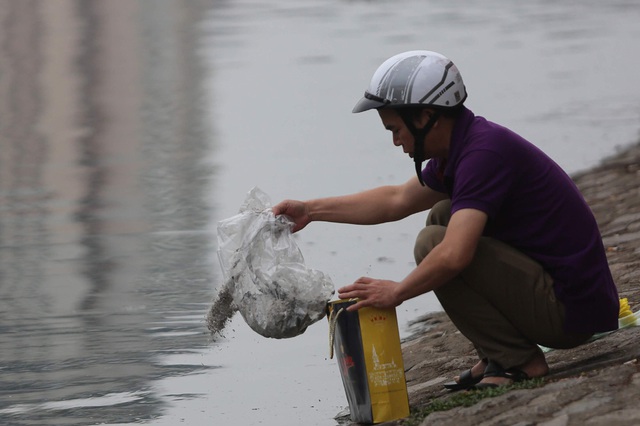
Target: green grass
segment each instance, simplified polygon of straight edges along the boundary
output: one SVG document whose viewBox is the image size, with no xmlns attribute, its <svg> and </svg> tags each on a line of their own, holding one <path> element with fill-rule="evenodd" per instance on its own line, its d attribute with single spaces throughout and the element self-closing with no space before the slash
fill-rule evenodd
<svg viewBox="0 0 640 426">
<path fill-rule="evenodd" d="M 544 379 L 538 378 L 516 383 L 511 385 L 474 391 L 470 391 L 457 393 L 447 398 L 434 400 L 426 406 L 413 411 L 411 415 L 403 424 L 409 426 L 418 426 L 430 413 L 441 411 L 446 411 L 458 407 L 466 407 L 471 406 L 477 403 L 482 399 L 500 396 L 512 390 L 523 389 L 531 389 L 539 387 L 544 384 Z"/>
</svg>

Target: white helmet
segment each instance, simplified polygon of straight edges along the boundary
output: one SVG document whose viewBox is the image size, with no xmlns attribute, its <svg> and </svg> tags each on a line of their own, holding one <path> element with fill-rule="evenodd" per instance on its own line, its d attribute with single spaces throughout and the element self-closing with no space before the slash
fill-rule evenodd
<svg viewBox="0 0 640 426">
<path fill-rule="evenodd" d="M 394 108 L 416 106 L 421 106 L 445 109 L 452 108 L 462 104 L 467 96 L 461 75 L 456 66 L 447 58 L 439 53 L 423 50 L 416 50 L 398 54 L 386 60 L 375 72 L 364 96 L 353 109 L 354 114 L 360 112 L 375 108 L 388 107 Z"/>
</svg>

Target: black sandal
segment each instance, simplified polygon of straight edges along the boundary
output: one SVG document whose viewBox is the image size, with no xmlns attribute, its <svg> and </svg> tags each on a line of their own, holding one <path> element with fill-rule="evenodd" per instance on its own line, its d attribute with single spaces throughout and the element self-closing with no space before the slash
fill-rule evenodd
<svg viewBox="0 0 640 426">
<path fill-rule="evenodd" d="M 473 377 L 470 368 L 459 375 L 459 380 L 445 383 L 442 385 L 447 389 L 453 391 L 464 390 L 471 389 L 483 379 L 484 375 L 481 375 L 477 377 Z M 484 358 L 482 361 L 487 362 Z"/>
<path fill-rule="evenodd" d="M 483 379 L 483 374 L 477 377 L 473 377 L 471 373 L 471 369 L 469 369 L 460 374 L 459 381 L 453 381 L 442 384 L 446 389 L 454 391 L 460 390 L 464 390 L 472 388 L 476 385 Z"/>
<path fill-rule="evenodd" d="M 501 365 L 493 361 L 489 361 L 484 373 L 483 378 L 490 377 L 497 377 L 509 379 L 514 383 L 530 379 L 527 373 L 517 368 L 513 367 L 505 370 Z M 502 385 L 491 383 L 478 383 L 473 387 L 476 389 L 482 389 L 495 388 Z"/>
</svg>

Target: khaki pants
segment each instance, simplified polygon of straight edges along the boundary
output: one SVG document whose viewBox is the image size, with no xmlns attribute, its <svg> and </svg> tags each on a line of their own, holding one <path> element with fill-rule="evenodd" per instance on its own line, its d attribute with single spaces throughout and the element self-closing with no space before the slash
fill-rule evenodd
<svg viewBox="0 0 640 426">
<path fill-rule="evenodd" d="M 435 293 L 445 311 L 461 333 L 473 343 L 481 359 L 488 358 L 507 368 L 523 365 L 541 352 L 538 345 L 559 349 L 575 347 L 585 342 L 592 335 L 572 335 L 564 332 L 564 305 L 556 299 L 553 289 L 553 280 L 537 262 L 513 248 L 499 241 L 482 236 L 472 263 L 454 279 L 440 287 Z M 416 263 L 420 263 L 434 247 L 443 240 L 450 217 L 451 203 L 447 200 L 437 204 L 431 209 L 426 226 L 417 237 L 414 252 Z"/>
</svg>

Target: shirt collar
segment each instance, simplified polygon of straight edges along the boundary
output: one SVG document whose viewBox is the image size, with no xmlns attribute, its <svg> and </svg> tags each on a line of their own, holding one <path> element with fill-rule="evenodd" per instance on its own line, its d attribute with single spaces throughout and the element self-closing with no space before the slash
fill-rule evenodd
<svg viewBox="0 0 640 426">
<path fill-rule="evenodd" d="M 460 114 L 456 120 L 453 127 L 449 149 L 449 155 L 447 159 L 447 164 L 444 173 L 447 176 L 452 176 L 459 157 L 466 144 L 466 136 L 469 128 L 475 117 L 472 111 L 465 107 L 461 107 L 463 108 Z"/>
</svg>

